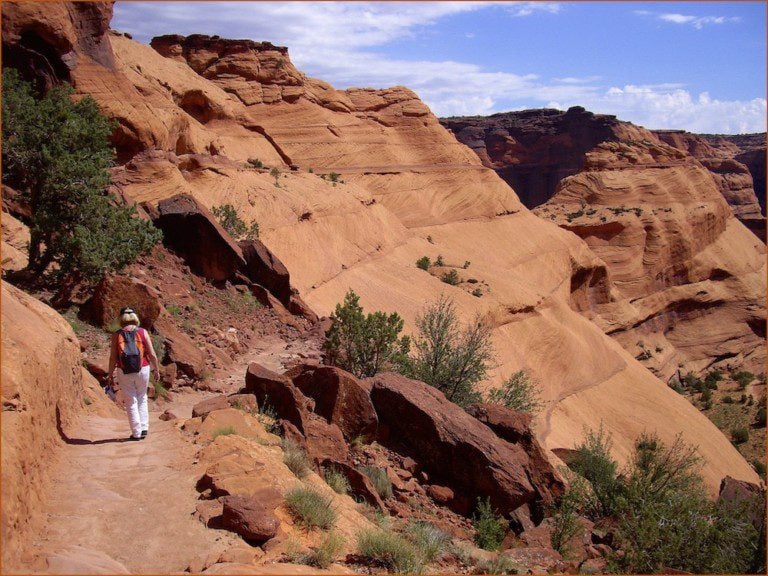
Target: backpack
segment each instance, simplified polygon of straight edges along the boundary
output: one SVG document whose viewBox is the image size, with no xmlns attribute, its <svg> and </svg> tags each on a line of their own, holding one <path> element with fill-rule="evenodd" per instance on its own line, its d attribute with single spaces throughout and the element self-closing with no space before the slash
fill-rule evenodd
<svg viewBox="0 0 768 576">
<path fill-rule="evenodd" d="M 144 347 L 143 338 L 138 333 L 140 329 L 130 331 L 122 329 L 117 331 L 118 337 L 118 350 L 121 370 L 126 374 L 139 373 L 142 367 L 142 360 L 144 356 Z"/>
</svg>

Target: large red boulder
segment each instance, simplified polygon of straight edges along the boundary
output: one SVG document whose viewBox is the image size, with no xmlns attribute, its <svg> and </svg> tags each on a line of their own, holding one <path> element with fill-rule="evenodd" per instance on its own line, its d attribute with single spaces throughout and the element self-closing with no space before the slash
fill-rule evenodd
<svg viewBox="0 0 768 576">
<path fill-rule="evenodd" d="M 318 463 L 328 459 L 336 461 L 344 461 L 348 459 L 349 450 L 340 430 L 335 424 L 330 424 L 316 415 L 305 411 L 302 415 L 302 431 L 287 420 L 280 420 L 280 426 L 284 437 L 302 447 L 313 462 Z"/>
<path fill-rule="evenodd" d="M 265 409 L 270 408 L 276 412 L 277 418 L 289 421 L 303 433 L 304 429 L 304 415 L 307 400 L 288 378 L 272 371 L 257 363 L 250 363 L 247 369 L 245 379 L 245 392 L 254 394 L 258 405 Z"/>
<path fill-rule="evenodd" d="M 511 443 L 521 445 L 528 458 L 527 468 L 530 479 L 539 495 L 538 501 L 546 505 L 553 504 L 556 499 L 564 493 L 565 485 L 561 476 L 549 461 L 543 448 L 536 438 L 531 428 L 532 417 L 530 413 L 512 410 L 496 404 L 474 404 L 467 409 L 468 413 L 487 426 L 501 438 Z"/>
<path fill-rule="evenodd" d="M 315 412 L 330 422 L 338 425 L 347 441 L 361 435 L 370 438 L 375 435 L 378 423 L 378 419 L 369 395 L 369 389 L 351 374 L 339 368 L 324 366 L 316 367 L 308 366 L 292 380 L 302 393 L 315 401 Z"/>
<path fill-rule="evenodd" d="M 206 366 L 206 360 L 205 355 L 186 334 L 177 329 L 174 325 L 168 313 L 163 310 L 153 326 L 163 338 L 165 346 L 165 360 L 176 364 L 178 371 L 193 379 L 198 379 L 202 377 Z"/>
<path fill-rule="evenodd" d="M 239 247 L 225 230 L 221 226 L 211 212 L 190 195 L 180 194 L 162 201 L 158 205 L 158 215 L 155 224 L 163 230 L 165 244 L 181 255 L 193 271 L 213 281 L 221 281 L 233 278 L 246 267 L 246 262 Z"/>
<path fill-rule="evenodd" d="M 251 280 L 267 289 L 287 308 L 290 304 L 292 293 L 289 272 L 285 266 L 260 240 L 254 239 L 239 242 L 239 247 L 245 260 L 246 265 L 244 270 L 247 277 Z"/>
<path fill-rule="evenodd" d="M 142 327 L 150 330 L 161 313 L 162 306 L 159 299 L 159 293 L 153 288 L 136 278 L 119 275 L 110 275 L 101 280 L 94 290 L 93 295 L 84 306 L 84 312 L 89 319 L 99 326 L 106 326 L 117 320 L 121 309 L 126 306 L 132 307 L 139 317 Z"/>
<path fill-rule="evenodd" d="M 381 424 L 389 428 L 387 442 L 401 453 L 412 457 L 428 470 L 430 478 L 440 484 L 453 488 L 456 492 L 472 499 L 489 497 L 492 506 L 505 515 L 522 505 L 537 498 L 537 491 L 528 478 L 528 457 L 522 448 L 499 439 L 494 432 L 451 402 L 438 390 L 422 382 L 411 380 L 395 373 L 385 373 L 373 377 L 371 398 Z"/>
<path fill-rule="evenodd" d="M 359 501 L 361 499 L 370 505 L 376 507 L 381 510 L 385 510 L 385 505 L 368 476 L 349 464 L 337 460 L 327 459 L 322 461 L 321 466 L 324 471 L 334 470 L 344 475 L 349 483 L 350 487 L 349 494 Z"/>
<path fill-rule="evenodd" d="M 256 544 L 260 544 L 274 537 L 277 533 L 280 523 L 274 512 L 276 498 L 271 494 L 274 490 L 263 489 L 248 495 L 230 495 L 222 497 L 223 511 L 221 522 L 222 527 L 241 535 L 245 539 Z"/>
</svg>

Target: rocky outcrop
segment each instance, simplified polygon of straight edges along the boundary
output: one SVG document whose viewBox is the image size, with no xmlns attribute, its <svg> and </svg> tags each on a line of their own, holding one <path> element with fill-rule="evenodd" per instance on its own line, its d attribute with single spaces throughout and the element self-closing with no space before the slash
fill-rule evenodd
<svg viewBox="0 0 768 576">
<path fill-rule="evenodd" d="M 247 276 L 255 282 L 267 289 L 274 296 L 290 311 L 292 292 L 290 281 L 290 275 L 285 265 L 260 241 L 255 239 L 243 241 L 239 243 L 245 263 L 245 271 Z"/>
<path fill-rule="evenodd" d="M 303 421 L 303 415 L 306 410 L 307 400 L 295 386 L 284 376 L 276 373 L 256 363 L 250 363 L 247 369 L 245 377 L 245 392 L 254 394 L 259 406 L 273 410 L 277 418 L 287 420 L 302 431 Z"/>
<path fill-rule="evenodd" d="M 354 437 L 374 438 L 378 422 L 376 413 L 371 402 L 368 388 L 351 374 L 336 367 L 323 366 L 321 367 L 308 367 L 291 379 L 304 395 L 313 399 L 315 403 L 315 412 L 331 423 L 337 424 L 347 440 L 351 441 Z"/>
<path fill-rule="evenodd" d="M 520 446 L 499 440 L 491 430 L 445 398 L 442 393 L 426 384 L 392 373 L 373 376 L 371 397 L 381 424 L 388 428 L 387 438 L 381 441 L 395 445 L 401 453 L 410 456 L 428 470 L 431 479 L 453 488 L 472 500 L 489 497 L 493 506 L 505 515 L 529 502 L 551 500 L 546 492 L 540 492 L 530 479 L 533 471 L 527 454 Z"/>
<path fill-rule="evenodd" d="M 83 312 L 94 324 L 105 327 L 118 320 L 120 311 L 124 306 L 131 306 L 136 312 L 143 327 L 150 331 L 163 308 L 159 300 L 160 296 L 158 292 L 143 282 L 136 278 L 119 275 L 110 275 L 101 280 L 94 290 L 92 296 L 83 308 Z"/>
<path fill-rule="evenodd" d="M 2 400 L 3 407 L 2 428 L 2 564 L 5 571 L 20 570 L 20 553 L 29 541 L 37 537 L 45 528 L 39 513 L 49 480 L 49 466 L 56 456 L 58 448 L 66 442 L 76 418 L 87 410 L 116 411 L 96 382 L 82 366 L 78 340 L 69 324 L 56 312 L 34 298 L 3 282 L 2 287 Z"/>
<path fill-rule="evenodd" d="M 158 204 L 158 216 L 155 222 L 164 233 L 164 243 L 182 256 L 195 273 L 199 274 L 212 281 L 219 282 L 232 278 L 247 265 L 240 249 L 209 211 L 189 195 L 177 195 Z"/>
<path fill-rule="evenodd" d="M 230 495 L 222 498 L 223 509 L 221 523 L 223 528 L 237 533 L 247 541 L 257 544 L 261 544 L 276 536 L 280 523 L 273 510 L 283 501 L 280 493 L 273 489 L 263 489 L 248 495 Z"/>
</svg>

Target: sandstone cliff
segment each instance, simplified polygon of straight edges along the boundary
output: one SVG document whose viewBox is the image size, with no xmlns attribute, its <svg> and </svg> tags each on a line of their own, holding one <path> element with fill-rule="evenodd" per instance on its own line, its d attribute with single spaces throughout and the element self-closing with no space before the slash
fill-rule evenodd
<svg viewBox="0 0 768 576">
<path fill-rule="evenodd" d="M 413 92 L 405 88 L 336 90 L 295 70 L 285 50 L 268 44 L 198 36 L 156 38 L 152 48 L 115 33 L 104 33 L 98 40 L 110 47 L 112 59 L 100 63 L 83 50 L 68 70 L 78 92 L 91 95 L 121 125 L 114 136 L 120 164 L 115 170 L 115 185 L 127 198 L 152 204 L 179 193 L 188 193 L 207 207 L 232 203 L 246 222 L 259 221 L 262 239 L 287 267 L 297 288 L 314 309 L 327 315 L 350 287 L 359 293 L 367 310 L 399 311 L 411 331 L 416 314 L 442 292 L 454 299 L 464 319 L 482 313 L 494 323 L 494 345 L 500 361 L 489 384 L 525 368 L 541 386 L 547 408 L 538 419 L 539 436 L 547 448 L 571 447 L 580 440 L 585 426 L 596 428 L 601 422 L 614 436 L 617 458 L 625 460 L 639 432 L 655 430 L 668 442 L 678 434 L 699 447 L 707 463 L 704 473 L 713 493 L 725 474 L 756 482 L 757 475 L 715 427 L 604 333 L 610 321 L 621 328 L 628 315 L 621 291 L 610 281 L 611 266 L 578 236 L 529 212 L 509 187 L 469 149 L 457 142 Z M 695 270 L 705 275 L 714 260 L 721 260 L 736 284 L 758 290 L 760 248 L 744 245 L 743 227 L 727 215 L 726 202 L 707 199 L 714 216 L 701 216 L 712 231 L 701 239 L 711 253 Z M 455 268 L 466 281 L 452 287 L 414 265 L 423 256 L 443 256 L 447 268 Z M 36 10 L 39 21 L 50 19 L 43 6 L 19 8 L 3 4 L 4 30 L 20 31 L 28 14 Z M 676 165 L 668 170 L 702 170 L 650 138 Z M 601 313 L 593 323 L 589 309 L 619 303 L 618 320 Z M 745 271 L 728 260 L 735 246 L 747 252 Z M 628 125 L 625 139 L 641 140 L 646 132 Z M 731 298 L 731 292 L 713 281 L 717 299 Z M 79 15 L 71 8 L 56 16 L 76 23 Z M 484 286 L 479 297 L 472 295 L 471 277 Z M 45 42 L 59 55 L 56 36 Z M 57 28 L 65 38 L 74 24 Z M 271 175 L 259 162 L 280 172 Z"/>
</svg>

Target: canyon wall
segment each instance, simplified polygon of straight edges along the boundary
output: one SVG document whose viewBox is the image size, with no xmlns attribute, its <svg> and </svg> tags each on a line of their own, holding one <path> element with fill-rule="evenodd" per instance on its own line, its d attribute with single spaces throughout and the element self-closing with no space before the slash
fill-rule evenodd
<svg viewBox="0 0 768 576">
<path fill-rule="evenodd" d="M 442 293 L 453 299 L 463 320 L 482 314 L 493 326 L 493 342 L 498 361 L 487 386 L 497 384 L 517 370 L 526 369 L 540 388 L 546 408 L 536 420 L 538 435 L 547 448 L 571 448 L 582 439 L 585 428 L 603 425 L 614 437 L 615 456 L 625 463 L 640 432 L 655 431 L 669 443 L 679 434 L 698 447 L 705 460 L 704 475 L 713 494 L 725 474 L 755 482 L 759 477 L 715 426 L 641 364 L 610 333 L 648 329 L 632 323 L 664 304 L 645 303 L 641 312 L 631 308 L 630 298 L 656 298 L 634 263 L 637 251 L 663 274 L 656 287 L 675 289 L 683 272 L 712 287 L 707 297 L 718 304 L 695 308 L 694 317 L 735 299 L 734 290 L 743 290 L 737 312 L 765 313 L 760 299 L 752 296 L 764 283 L 763 248 L 729 213 L 725 201 L 695 190 L 706 174 L 701 166 L 640 128 L 621 125 L 625 139 L 643 141 L 642 164 L 657 154 L 662 165 L 647 170 L 668 170 L 670 182 L 697 175 L 684 191 L 669 190 L 673 210 L 685 194 L 701 194 L 681 208 L 682 227 L 696 232 L 693 243 L 639 246 L 638 234 L 653 236 L 643 225 L 626 226 L 631 251 L 621 265 L 619 251 L 599 253 L 600 233 L 593 242 L 529 211 L 505 182 L 447 130 L 413 92 L 406 88 L 337 90 L 296 70 L 285 49 L 266 43 L 201 36 L 164 36 L 146 46 L 116 32 L 103 32 L 96 45 L 108 45 L 112 56 L 102 62 L 82 50 L 67 72 L 78 93 L 91 95 L 119 125 L 114 137 L 119 163 L 114 170 L 114 186 L 124 197 L 152 205 L 175 194 L 187 192 L 208 208 L 231 203 L 246 222 L 258 221 L 263 242 L 289 268 L 292 280 L 310 306 L 328 315 L 351 287 L 367 310 L 399 311 L 411 332 L 418 312 Z M 50 18 L 44 8 L 3 4 L 3 32 L 19 33 L 35 9 L 41 21 Z M 609 149 L 595 157 L 595 177 L 606 177 L 605 186 L 618 191 L 611 178 L 623 172 L 609 169 L 632 161 Z M 570 189 L 558 188 L 555 211 L 593 189 L 577 179 Z M 436 260 L 439 254 L 446 265 L 437 270 L 423 271 L 414 264 L 422 255 Z M 686 272 L 669 271 L 667 252 L 680 256 Z M 454 269 L 462 280 L 455 286 L 440 281 L 439 273 Z M 649 185 L 631 184 L 625 194 L 630 202 Z M 700 336 L 691 327 L 683 341 L 696 349 Z M 72 7 L 56 16 L 76 22 L 80 14 Z M 677 330 L 676 311 L 668 311 L 669 330 Z M 707 205 L 705 212 L 688 214 L 697 200 Z M 590 141 L 573 143 L 574 149 L 597 146 Z M 664 226 L 674 227 L 672 216 L 663 216 Z M 738 263 L 731 261 L 734 248 L 741 252 Z M 728 285 L 713 264 L 728 273 Z M 64 36 L 76 25 L 59 27 Z M 45 40 L 56 54 L 57 42 Z"/>
</svg>

